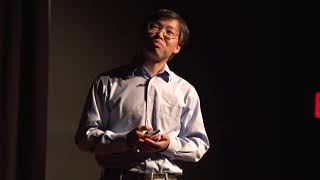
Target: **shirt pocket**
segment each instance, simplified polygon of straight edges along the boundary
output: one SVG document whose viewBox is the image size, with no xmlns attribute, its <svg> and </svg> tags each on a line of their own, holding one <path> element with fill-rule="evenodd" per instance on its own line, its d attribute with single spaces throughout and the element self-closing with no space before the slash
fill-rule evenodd
<svg viewBox="0 0 320 180">
<path fill-rule="evenodd" d="M 178 105 L 161 104 L 160 106 L 159 104 L 159 112 L 158 116 L 160 120 L 159 124 L 161 129 L 162 129 L 168 133 L 177 132 L 179 132 L 180 128 L 180 119 L 182 111 L 182 107 Z"/>
</svg>

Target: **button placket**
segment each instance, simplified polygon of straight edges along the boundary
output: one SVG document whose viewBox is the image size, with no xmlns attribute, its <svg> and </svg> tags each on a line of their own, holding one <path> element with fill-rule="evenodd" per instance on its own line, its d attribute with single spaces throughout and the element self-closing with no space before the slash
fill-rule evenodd
<svg viewBox="0 0 320 180">
<path fill-rule="evenodd" d="M 150 126 L 151 128 L 152 124 L 152 115 L 154 100 L 154 88 L 151 86 L 153 81 L 154 81 L 155 77 L 151 77 L 153 78 L 150 78 L 148 84 L 147 82 L 146 95 L 146 114 L 145 125 Z"/>
</svg>

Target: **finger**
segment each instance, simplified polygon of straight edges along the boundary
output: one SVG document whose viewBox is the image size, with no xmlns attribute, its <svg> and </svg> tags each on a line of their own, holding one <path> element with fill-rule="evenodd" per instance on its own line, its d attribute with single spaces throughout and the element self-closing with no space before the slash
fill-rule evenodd
<svg viewBox="0 0 320 180">
<path fill-rule="evenodd" d="M 144 133 L 143 135 L 145 139 L 146 138 L 152 139 L 152 136 L 154 135 L 149 135 Z"/>
<path fill-rule="evenodd" d="M 167 139 L 165 140 L 169 139 L 169 135 L 165 133 L 161 134 L 161 139 Z"/>
<path fill-rule="evenodd" d="M 158 141 L 154 141 L 149 139 L 145 139 L 144 145 L 145 144 L 151 147 L 157 151 L 159 151 L 166 148 L 169 145 L 170 141 L 169 139 L 165 139 Z"/>
<path fill-rule="evenodd" d="M 146 137 L 145 139 L 153 140 L 151 141 L 155 143 L 156 142 L 164 141 L 167 141 L 168 139 L 163 137 L 162 135 L 153 135 L 155 136 Z"/>
<path fill-rule="evenodd" d="M 154 148 L 152 149 L 156 148 L 159 148 L 157 143 L 154 141 L 150 139 L 146 138 L 140 141 L 139 142 L 139 146 L 141 146 L 149 148 Z"/>
<path fill-rule="evenodd" d="M 146 138 L 144 141 L 146 141 L 143 143 L 147 146 L 152 148 L 153 149 L 159 149 L 160 148 L 160 144 L 156 142 L 151 139 Z"/>
<path fill-rule="evenodd" d="M 146 142 L 145 141 L 144 139 L 138 139 L 138 144 L 142 144 Z"/>
<path fill-rule="evenodd" d="M 157 133 L 159 134 L 152 135 L 148 138 L 151 139 L 155 141 L 157 141 L 161 139 L 161 134 Z"/>
<path fill-rule="evenodd" d="M 139 131 L 143 131 L 147 130 L 148 131 L 152 130 L 152 127 L 148 126 L 139 126 L 138 129 Z"/>
<path fill-rule="evenodd" d="M 142 131 L 139 130 L 135 132 L 138 134 L 139 138 L 144 138 L 145 137 L 145 133 Z"/>
</svg>

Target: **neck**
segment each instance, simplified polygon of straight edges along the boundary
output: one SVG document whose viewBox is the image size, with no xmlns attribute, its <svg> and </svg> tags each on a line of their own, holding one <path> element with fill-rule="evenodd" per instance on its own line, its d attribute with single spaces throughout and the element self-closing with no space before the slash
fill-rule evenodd
<svg viewBox="0 0 320 180">
<path fill-rule="evenodd" d="M 155 75 L 164 68 L 166 62 L 165 61 L 159 62 L 154 62 L 146 61 L 145 60 L 144 65 L 148 70 L 152 77 L 153 76 Z"/>
</svg>

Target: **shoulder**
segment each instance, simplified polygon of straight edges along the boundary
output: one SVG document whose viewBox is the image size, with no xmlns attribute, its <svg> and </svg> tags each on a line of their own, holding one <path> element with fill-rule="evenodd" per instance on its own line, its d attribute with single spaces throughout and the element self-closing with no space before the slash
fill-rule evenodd
<svg viewBox="0 0 320 180">
<path fill-rule="evenodd" d="M 116 79 L 125 79 L 130 78 L 134 69 L 136 67 L 130 64 L 125 64 L 106 71 L 97 75 L 98 76 L 94 77 L 91 83 L 91 88 L 98 89 L 104 89 L 108 86 L 112 84 Z"/>
<path fill-rule="evenodd" d="M 173 72 L 174 71 L 171 71 L 172 81 L 176 86 L 177 87 L 182 91 L 188 96 L 195 96 L 197 97 L 198 95 L 196 89 L 189 81 Z"/>
<path fill-rule="evenodd" d="M 96 84 L 97 83 L 103 81 L 101 82 L 105 82 L 111 79 L 126 79 L 130 77 L 131 77 L 133 72 L 136 67 L 134 65 L 130 64 L 126 64 L 114 68 L 100 74 L 99 73 L 95 79 Z"/>
<path fill-rule="evenodd" d="M 98 77 L 102 77 L 119 78 L 125 78 L 132 75 L 133 69 L 134 71 L 135 66 L 130 64 L 126 64 L 126 65 L 119 66 L 103 73 L 98 75 Z"/>
</svg>

